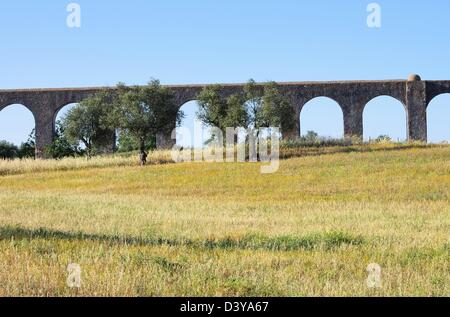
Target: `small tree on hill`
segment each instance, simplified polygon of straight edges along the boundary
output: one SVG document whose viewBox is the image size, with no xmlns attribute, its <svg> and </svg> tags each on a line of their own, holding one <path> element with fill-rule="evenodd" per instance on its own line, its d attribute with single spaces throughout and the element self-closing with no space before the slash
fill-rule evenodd
<svg viewBox="0 0 450 317">
<path fill-rule="evenodd" d="M 217 127 L 225 132 L 226 127 L 242 127 L 250 129 L 255 135 L 260 128 L 269 127 L 280 127 L 282 131 L 288 131 L 295 127 L 295 121 L 292 115 L 292 108 L 288 100 L 280 94 L 278 86 L 275 82 L 270 82 L 263 85 L 258 85 L 254 80 L 250 80 L 245 86 L 242 94 L 234 94 L 227 99 L 222 97 L 220 91 L 222 87 L 217 85 L 204 88 L 198 97 L 199 109 L 197 116 L 205 125 Z"/>
<path fill-rule="evenodd" d="M 123 84 L 119 84 L 118 89 L 120 96 L 115 104 L 114 109 L 109 116 L 110 125 L 117 126 L 120 130 L 125 131 L 132 137 L 139 142 L 140 160 L 141 165 L 145 165 L 147 156 L 146 145 L 150 138 L 160 132 L 170 132 L 173 128 L 173 121 L 179 124 L 183 116 L 174 101 L 173 94 L 171 90 L 160 85 L 159 81 L 153 80 L 147 86 L 141 87 L 127 87 Z"/>
<path fill-rule="evenodd" d="M 273 82 L 269 82 L 263 85 L 257 85 L 254 80 L 250 80 L 244 88 L 244 91 L 246 102 L 249 121 L 249 128 L 256 130 L 256 131 L 261 128 L 278 127 L 283 131 L 288 131 L 294 127 L 295 121 L 292 115 L 292 108 L 288 100 L 280 94 L 277 83 Z"/>
<path fill-rule="evenodd" d="M 279 127 L 281 132 L 285 133 L 295 128 L 295 120 L 293 114 L 293 110 L 292 106 L 288 100 L 279 92 L 279 88 L 276 82 L 268 82 L 264 87 L 264 93 L 262 98 L 263 102 L 261 114 L 260 125 L 262 124 L 267 127 Z"/>
<path fill-rule="evenodd" d="M 62 127 L 66 136 L 70 142 L 81 142 L 85 147 L 85 153 L 89 159 L 94 154 L 96 149 L 95 146 L 101 147 L 103 142 L 110 142 L 109 136 L 114 133 L 114 129 L 108 125 L 107 118 L 113 108 L 114 103 L 117 98 L 116 92 L 106 90 L 82 101 L 80 104 L 69 110 L 67 114 L 62 120 Z"/>
<path fill-rule="evenodd" d="M 224 122 L 227 115 L 227 100 L 220 95 L 220 91 L 222 87 L 219 85 L 215 85 L 206 87 L 201 91 L 197 98 L 199 109 L 197 112 L 197 118 L 207 126 L 212 127 L 217 127 L 223 131 L 226 127 Z"/>
<path fill-rule="evenodd" d="M 306 135 L 303 137 L 301 138 L 304 139 L 306 142 L 311 143 L 315 143 L 319 141 L 320 139 L 318 133 L 314 131 L 307 131 Z"/>
<path fill-rule="evenodd" d="M 245 106 L 245 100 L 243 94 L 233 94 L 227 99 L 220 95 L 220 90 L 223 88 L 219 85 L 206 87 L 202 90 L 197 99 L 198 100 L 199 108 L 197 116 L 202 123 L 209 127 L 218 127 L 225 135 L 227 127 L 246 127 L 248 120 L 247 112 Z"/>
</svg>

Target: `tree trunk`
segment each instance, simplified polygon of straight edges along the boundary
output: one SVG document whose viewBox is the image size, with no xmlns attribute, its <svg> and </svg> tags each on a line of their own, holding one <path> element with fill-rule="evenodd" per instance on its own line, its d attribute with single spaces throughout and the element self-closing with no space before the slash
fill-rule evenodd
<svg viewBox="0 0 450 317">
<path fill-rule="evenodd" d="M 141 139 L 140 146 L 140 165 L 142 166 L 146 165 L 147 161 L 147 157 L 148 155 L 145 149 L 145 140 Z"/>
<path fill-rule="evenodd" d="M 85 143 L 86 149 L 86 154 L 87 160 L 90 160 L 92 157 L 92 144 L 87 142 Z"/>
<path fill-rule="evenodd" d="M 258 130 L 256 129 L 251 129 L 250 128 L 248 137 L 249 139 L 249 162 L 258 162 L 259 158 L 258 147 Z"/>
</svg>

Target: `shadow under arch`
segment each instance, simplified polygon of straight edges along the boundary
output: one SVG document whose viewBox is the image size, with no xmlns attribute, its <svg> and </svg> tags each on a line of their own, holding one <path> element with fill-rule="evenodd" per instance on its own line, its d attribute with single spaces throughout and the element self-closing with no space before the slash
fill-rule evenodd
<svg viewBox="0 0 450 317">
<path fill-rule="evenodd" d="M 364 140 L 376 139 L 380 136 L 389 136 L 392 140 L 399 141 L 405 141 L 407 138 L 407 112 L 406 105 L 401 101 L 394 97 L 387 95 L 381 95 L 371 99 L 364 105 L 363 112 L 363 130 Z"/>
<path fill-rule="evenodd" d="M 427 108 L 427 126 L 428 142 L 434 143 L 438 143 L 446 141 L 450 143 L 450 93 L 443 93 L 436 96 L 428 103 Z"/>
<path fill-rule="evenodd" d="M 340 104 L 334 99 L 324 96 L 318 96 L 308 100 L 305 104 L 300 107 L 300 116 L 299 120 L 300 124 L 300 136 L 304 136 L 309 131 L 313 131 L 324 137 L 342 138 L 344 135 L 344 125 L 343 110 Z"/>
<path fill-rule="evenodd" d="M 31 134 L 36 128 L 36 120 L 32 110 L 25 105 L 19 103 L 15 103 L 6 105 L 0 109 L 0 141 L 4 140 L 19 146 L 24 142 L 26 142 Z"/>
</svg>

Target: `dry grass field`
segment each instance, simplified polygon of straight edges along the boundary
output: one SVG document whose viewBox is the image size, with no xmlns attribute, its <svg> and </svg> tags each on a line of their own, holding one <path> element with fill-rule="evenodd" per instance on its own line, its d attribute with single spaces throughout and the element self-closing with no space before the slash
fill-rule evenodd
<svg viewBox="0 0 450 317">
<path fill-rule="evenodd" d="M 53 161 L 0 162 L 0 296 L 270 296 L 450 296 L 450 146 L 416 147 L 387 146 L 312 151 L 304 156 L 283 160 L 276 174 L 261 174 L 258 163 L 225 164 L 209 163 L 152 164 L 142 168 L 137 166 L 135 158 L 126 157 Z M 68 263 L 81 265 L 81 289 L 72 289 L 66 285 Z M 369 288 L 366 282 L 370 262 L 381 265 L 381 288 Z M 156 153 L 150 162 L 163 163 L 168 161 L 164 153 Z"/>
</svg>

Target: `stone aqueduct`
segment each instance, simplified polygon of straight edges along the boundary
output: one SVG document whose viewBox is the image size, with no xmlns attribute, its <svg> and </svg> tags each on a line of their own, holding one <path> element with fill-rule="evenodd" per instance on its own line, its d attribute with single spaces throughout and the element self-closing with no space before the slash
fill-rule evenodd
<svg viewBox="0 0 450 317">
<path fill-rule="evenodd" d="M 359 81 L 325 82 L 305 82 L 279 83 L 280 92 L 290 100 L 297 127 L 293 131 L 282 131 L 284 138 L 297 138 L 300 133 L 300 113 L 303 106 L 309 101 L 317 97 L 328 97 L 336 101 L 342 109 L 344 122 L 344 135 L 349 136 L 363 137 L 363 113 L 365 105 L 373 99 L 379 96 L 390 96 L 400 101 L 405 107 L 407 119 L 407 131 L 409 140 L 427 141 L 427 106 L 434 97 L 444 93 L 450 93 L 450 81 L 424 81 L 417 75 L 412 75 L 406 80 Z M 21 104 L 28 108 L 34 115 L 36 127 L 36 156 L 40 158 L 44 156 L 43 148 L 52 142 L 55 126 L 55 119 L 59 110 L 66 105 L 73 103 L 77 103 L 104 88 L 65 88 L 63 89 L 38 89 L 0 90 L 0 111 L 11 104 Z M 186 103 L 195 99 L 205 85 L 179 85 L 175 86 L 168 86 L 174 93 L 175 99 L 180 108 Z M 242 91 L 244 84 L 223 84 L 221 92 L 225 97 Z M 157 138 L 157 144 L 159 148 L 167 148 L 172 146 L 174 142 L 169 135 L 160 134 Z"/>
</svg>

